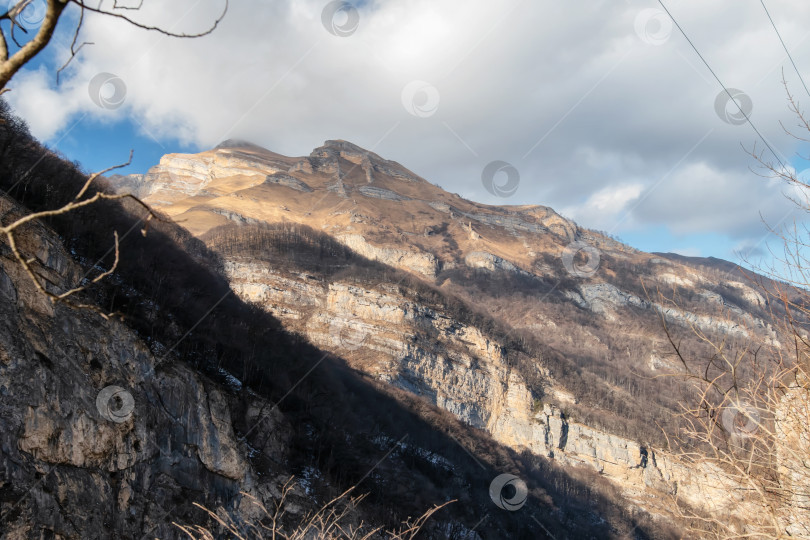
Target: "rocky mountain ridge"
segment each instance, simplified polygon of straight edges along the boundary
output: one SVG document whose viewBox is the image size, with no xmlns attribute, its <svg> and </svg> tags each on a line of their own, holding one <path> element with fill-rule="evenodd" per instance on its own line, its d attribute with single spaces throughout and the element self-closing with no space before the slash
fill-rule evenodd
<svg viewBox="0 0 810 540">
<path fill-rule="evenodd" d="M 349 518 L 387 526 L 456 498 L 455 506 L 426 529 L 428 538 L 681 537 L 682 527 L 672 501 L 745 520 L 752 510 L 726 470 L 705 466 L 685 467 L 665 445 L 658 425 L 677 431 L 677 405 L 690 397 L 689 388 L 659 374 L 677 373 L 678 366 L 661 331 L 662 319 L 687 353 L 701 353 L 694 331 L 735 344 L 757 339 L 778 350 L 780 340 L 767 323 L 769 306 L 753 283 L 670 257 L 639 252 L 597 232 L 584 229 L 543 206 L 484 206 L 448 193 L 397 164 L 345 141 L 329 141 L 306 157 L 286 157 L 244 142 L 230 141 L 199 155 L 167 155 L 147 175 L 109 178 L 114 189 L 132 191 L 168 217 L 143 239 L 130 237 L 122 248 L 122 264 L 112 277 L 84 293 L 86 300 L 120 314 L 124 321 L 52 304 L 38 295 L 0 243 L 0 397 L 3 401 L 0 491 L 0 529 L 8 538 L 138 536 L 181 537 L 176 522 L 216 528 L 216 523 L 197 504 L 244 524 L 262 517 L 251 499 L 271 508 L 280 500 L 286 476 L 297 474 L 292 523 L 354 484 L 372 495 Z M 23 250 L 35 258 L 38 275 L 57 291 L 75 285 L 110 262 L 109 233 L 131 231 L 142 222 L 134 207 L 107 205 L 93 214 L 55 219 L 26 231 Z M 18 157 L 0 161 L 0 186 L 30 208 L 54 208 L 84 177 L 55 156 L 25 158 L 33 144 L 29 136 L 0 127 L 6 150 Z M 510 513 L 488 490 L 504 472 L 526 481 L 526 507 Z M 3 219 L 27 209 L 3 197 Z M 37 174 L 26 173 L 37 158 L 43 161 Z M 64 179 L 55 190 L 50 174 Z"/>
<path fill-rule="evenodd" d="M 343 356 L 315 348 L 306 336 L 282 324 L 259 306 L 244 303 L 232 293 L 226 270 L 236 259 L 214 251 L 169 220 L 154 219 L 145 234 L 128 234 L 145 228 L 141 206 L 105 200 L 91 207 L 29 224 L 17 233 L 17 244 L 43 285 L 54 293 L 85 284 L 77 298 L 98 311 L 52 302 L 37 293 L 5 241 L 0 241 L 0 424 L 0 534 L 4 538 L 74 538 L 185 537 L 180 527 L 217 537 L 225 533 L 217 520 L 233 521 L 235 527 L 280 526 L 288 534 L 349 488 L 363 498 L 334 503 L 343 527 L 367 531 L 378 526 L 395 531 L 407 519 L 444 504 L 423 529 L 426 538 L 571 537 L 668 534 L 668 523 L 656 523 L 596 473 L 560 466 L 542 457 L 516 451 L 419 396 L 348 365 L 363 355 L 355 333 L 337 330 Z M 418 313 L 446 321 L 423 329 L 452 331 L 436 348 L 484 365 L 475 341 L 492 340 L 492 319 L 469 310 L 464 302 L 388 266 L 362 258 L 338 242 L 321 242 L 321 257 L 294 243 L 299 234 L 282 232 L 289 241 L 277 262 L 288 270 L 308 264 L 309 282 L 340 272 L 358 279 L 335 289 L 336 297 L 383 290 L 396 302 L 405 290 Z M 4 224 L 30 211 L 56 208 L 73 199 L 87 178 L 76 167 L 43 148 L 4 109 L 0 132 L 0 218 Z M 491 486 L 508 473 L 526 483 L 525 512 L 507 511 Z M 111 276 L 94 283 L 89 279 L 114 265 L 113 231 L 121 233 L 120 260 Z M 257 222 L 233 222 L 241 236 L 263 225 Z M 270 520 L 260 506 L 272 510 L 284 504 L 282 521 Z M 357 287 L 365 279 L 376 279 L 381 288 Z M 511 363 L 511 345 L 501 347 L 501 356 Z M 292 474 L 296 477 L 286 498 L 286 481 Z M 497 370 L 515 370 L 512 366 L 489 364 Z M 458 329 L 463 340 L 450 339 Z M 424 379 L 412 379 L 425 389 Z"/>
<path fill-rule="evenodd" d="M 695 330 L 724 339 L 763 339 L 778 349 L 780 341 L 767 321 L 766 302 L 752 281 L 720 280 L 697 267 L 666 256 L 642 253 L 594 231 L 583 229 L 544 206 L 493 207 L 470 202 L 444 191 L 400 166 L 346 141 L 328 141 L 309 156 L 291 159 L 248 144 L 228 142 L 200 155 L 168 155 L 142 179 L 146 201 L 170 215 L 225 256 L 225 272 L 235 291 L 246 301 L 255 302 L 319 346 L 342 355 L 356 369 L 428 400 L 470 425 L 486 430 L 501 443 L 570 464 L 584 464 L 611 479 L 643 509 L 664 516 L 667 497 L 676 493 L 691 504 L 744 515 L 750 510 L 727 488 L 730 480 L 715 470 L 687 470 L 668 457 L 663 448 L 638 435 L 617 435 L 604 425 L 570 421 L 571 409 L 585 401 L 569 381 L 551 373 L 540 356 L 533 360 L 537 373 L 529 378 L 514 370 L 503 340 L 411 299 L 396 282 L 373 287 L 312 272 L 293 272 L 285 258 L 275 264 L 225 249 L 215 239 L 220 230 L 249 230 L 258 224 L 295 224 L 319 230 L 361 256 L 409 273 L 474 305 L 487 305 L 487 314 L 509 325 L 506 334 L 555 334 L 552 346 L 582 367 L 597 363 L 595 356 L 614 357 L 627 351 L 629 371 L 637 370 L 642 377 L 679 369 L 667 356 L 658 316 L 678 326 L 684 336 Z M 599 381 L 615 401 L 630 396 L 611 380 Z M 637 326 L 631 343 L 606 343 L 603 334 L 621 338 L 629 326 Z M 660 407 L 673 413 L 680 390 L 672 388 L 671 400 Z M 587 324 L 567 323 L 568 313 Z M 523 309 L 513 309 L 516 298 Z"/>
</svg>

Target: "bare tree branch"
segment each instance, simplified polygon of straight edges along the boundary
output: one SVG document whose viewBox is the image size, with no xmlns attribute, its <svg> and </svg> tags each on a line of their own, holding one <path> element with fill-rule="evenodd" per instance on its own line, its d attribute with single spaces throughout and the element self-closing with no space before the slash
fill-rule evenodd
<svg viewBox="0 0 810 540">
<path fill-rule="evenodd" d="M 810 538 L 810 364 L 810 340 L 807 329 L 810 324 L 810 267 L 804 249 L 810 245 L 810 232 L 794 227 L 768 228 L 784 245 L 784 257 L 781 261 L 788 275 L 773 269 L 764 273 L 782 282 L 768 287 L 760 281 L 760 291 L 769 299 L 768 306 L 777 339 L 752 336 L 749 342 L 731 346 L 723 341 L 716 343 L 697 329 L 692 329 L 708 348 L 702 371 L 690 370 L 690 365 L 700 364 L 700 358 L 685 359 L 663 317 L 662 326 L 669 342 L 686 371 L 685 377 L 697 386 L 698 396 L 694 401 L 681 403 L 686 429 L 680 438 L 699 441 L 705 451 L 695 452 L 682 445 L 674 458 L 691 470 L 711 470 L 716 472 L 715 480 L 726 489 L 740 492 L 739 504 L 744 508 L 744 520 L 739 523 L 725 514 L 699 515 L 675 495 L 675 511 L 690 523 L 691 534 L 709 538 Z M 810 186 L 793 172 L 764 159 L 755 146 L 748 152 L 761 167 L 760 176 L 778 179 L 795 189 L 798 195 L 789 197 L 799 210 L 810 211 Z M 799 128 L 810 133 L 810 124 L 783 79 L 789 108 L 797 116 Z M 678 439 L 667 434 L 667 441 Z M 809 140 L 794 135 L 798 141 Z"/>
<path fill-rule="evenodd" d="M 93 45 L 93 42 L 82 42 L 77 48 L 76 46 L 80 32 L 82 28 L 84 19 L 85 11 L 83 5 L 80 9 L 80 14 L 79 18 L 70 47 L 70 55 L 67 61 L 57 70 L 56 75 L 57 84 L 59 84 L 59 80 L 61 72 L 68 67 L 68 66 L 76 56 L 81 49 L 86 45 Z"/>
<path fill-rule="evenodd" d="M 59 19 L 67 5 L 66 0 L 47 0 L 47 6 L 44 19 L 36 35 L 26 43 L 12 56 L 8 57 L 8 50 L 3 37 L 5 55 L 0 63 L 0 89 L 4 89 L 14 74 L 42 50 L 50 42 Z M 12 36 L 15 23 L 12 21 Z M 27 0 L 22 0 L 17 5 L 19 5 Z M 6 17 L 11 17 L 7 12 Z"/>
<path fill-rule="evenodd" d="M 212 24 L 209 28 L 201 32 L 189 34 L 183 33 L 176 33 L 157 26 L 144 24 L 136 21 L 125 15 L 104 10 L 99 7 L 95 7 L 87 5 L 84 0 L 68 0 L 71 2 L 80 6 L 89 11 L 124 20 L 134 26 L 145 30 L 154 31 L 170 37 L 183 38 L 197 38 L 205 36 L 213 32 L 224 18 L 227 13 L 229 5 L 229 0 L 225 0 L 225 5 L 221 14 Z M 140 8 L 140 4 L 137 8 L 125 8 L 135 10 Z"/>
<path fill-rule="evenodd" d="M 7 86 L 14 75 L 48 45 L 54 34 L 57 24 L 65 9 L 71 3 L 79 7 L 80 13 L 70 50 L 72 55 L 57 72 L 57 80 L 61 72 L 67 67 L 83 46 L 93 42 L 83 42 L 77 46 L 81 29 L 84 21 L 85 11 L 122 20 L 138 28 L 158 32 L 167 36 L 179 38 L 198 38 L 212 33 L 224 18 L 229 8 L 229 0 L 225 0 L 222 12 L 209 27 L 202 31 L 194 33 L 177 33 L 159 26 L 141 23 L 124 14 L 102 9 L 100 4 L 96 6 L 90 5 L 83 0 L 42 0 L 47 2 L 44 18 L 36 34 L 24 44 L 17 42 L 14 31 L 19 27 L 26 35 L 29 31 L 19 24 L 17 18 L 31 4 L 32 0 L 19 0 L 13 7 L 0 16 L 0 21 L 8 19 L 11 23 L 10 36 L 19 49 L 11 56 L 5 33 L 0 27 L 0 95 L 7 90 Z M 129 7 L 114 3 L 112 10 L 136 11 L 142 8 L 143 0 L 138 5 Z"/>
<path fill-rule="evenodd" d="M 63 303 L 75 308 L 93 310 L 106 319 L 115 314 L 107 313 L 96 305 L 70 301 L 70 298 L 86 290 L 89 286 L 97 283 L 114 273 L 119 263 L 119 241 L 118 232 L 114 231 L 114 241 L 115 259 L 113 265 L 107 270 L 98 275 L 87 284 L 80 284 L 64 292 L 57 294 L 52 292 L 43 284 L 32 266 L 34 259 L 25 257 L 18 247 L 16 234 L 22 226 L 36 220 L 65 214 L 94 204 L 102 200 L 114 200 L 131 199 L 147 211 L 147 222 L 153 218 L 162 219 L 148 205 L 132 194 L 120 194 L 112 195 L 100 191 L 88 198 L 82 200 L 93 181 L 105 173 L 131 165 L 133 153 L 130 152 L 129 160 L 125 163 L 111 167 L 100 172 L 90 175 L 81 189 L 72 201 L 56 209 L 31 213 L 17 219 L 8 225 L 0 227 L 0 234 L 5 235 L 12 253 L 36 287 L 38 291 L 50 299 L 52 303 Z M 146 227 L 141 232 L 146 235 Z"/>
</svg>

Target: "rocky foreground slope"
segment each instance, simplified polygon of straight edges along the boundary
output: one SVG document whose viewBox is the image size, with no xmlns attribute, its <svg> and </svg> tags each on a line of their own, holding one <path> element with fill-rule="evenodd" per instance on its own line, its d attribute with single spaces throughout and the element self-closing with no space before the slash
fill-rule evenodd
<svg viewBox="0 0 810 540">
<path fill-rule="evenodd" d="M 668 452 L 659 425 L 676 434 L 678 405 L 695 397 L 677 377 L 655 378 L 682 370 L 661 327 L 662 318 L 698 364 L 705 353 L 698 335 L 731 343 L 757 341 L 777 350 L 781 345 L 769 322 L 768 303 L 755 284 L 737 271 L 730 274 L 660 255 L 642 253 L 594 231 L 584 229 L 543 206 L 485 206 L 446 192 L 397 164 L 345 141 L 329 141 L 306 157 L 286 157 L 246 143 L 231 140 L 210 151 L 195 155 L 168 154 L 147 175 L 111 178 L 113 186 L 133 191 L 186 228 L 223 256 L 223 270 L 236 294 L 280 318 L 287 329 L 344 358 L 356 370 L 430 402 L 514 450 L 595 471 L 614 482 L 628 499 L 663 522 L 672 521 L 671 496 L 710 512 L 745 517 L 754 511 L 724 472 L 710 467 L 686 468 Z"/>
<path fill-rule="evenodd" d="M 170 514 L 189 503 L 183 499 L 191 493 L 206 493 L 202 500 L 214 507 L 223 500 L 241 498 L 240 491 L 256 494 L 276 486 L 260 477 L 245 458 L 248 441 L 237 441 L 233 426 L 245 422 L 252 423 L 267 404 L 256 395 L 240 402 L 217 384 L 188 367 L 157 357 L 133 330 L 115 320 L 105 321 L 96 314 L 52 305 L 33 285 L 3 249 L 0 253 L 0 407 L 0 422 L 2 517 L 0 524 L 3 538 L 138 537 L 174 537 Z M 33 255 L 53 290 L 64 291 L 84 273 L 51 232 L 39 226 L 35 234 L 28 235 L 20 248 Z M 277 411 L 268 412 L 266 424 L 278 434 L 260 450 L 277 457 L 284 455 L 283 444 L 289 433 Z M 18 214 L 22 211 L 6 199 L 0 199 L 0 212 Z"/>
</svg>

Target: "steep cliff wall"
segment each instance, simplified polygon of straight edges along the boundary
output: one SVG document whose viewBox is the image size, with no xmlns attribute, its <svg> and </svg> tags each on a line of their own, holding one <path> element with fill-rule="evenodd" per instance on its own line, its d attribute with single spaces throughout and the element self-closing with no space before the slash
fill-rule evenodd
<svg viewBox="0 0 810 540">
<path fill-rule="evenodd" d="M 291 274 L 262 262 L 238 258 L 226 260 L 225 269 L 235 291 L 247 301 L 254 302 L 283 319 L 290 329 L 306 334 L 313 342 L 346 358 L 353 367 L 431 401 L 471 426 L 487 430 L 496 440 L 518 450 L 524 449 L 571 466 L 584 466 L 613 481 L 642 508 L 666 516 L 670 498 L 676 494 L 683 501 L 698 508 L 744 516 L 750 511 L 735 482 L 720 469 L 704 465 L 689 467 L 660 449 L 569 420 L 558 407 L 537 401 L 519 374 L 509 367 L 502 345 L 478 330 L 439 311 L 412 301 L 397 284 L 372 287 L 349 281 L 330 281 L 307 273 Z M 545 394 L 566 393 L 563 381 L 556 381 L 539 366 L 545 381 Z"/>
</svg>

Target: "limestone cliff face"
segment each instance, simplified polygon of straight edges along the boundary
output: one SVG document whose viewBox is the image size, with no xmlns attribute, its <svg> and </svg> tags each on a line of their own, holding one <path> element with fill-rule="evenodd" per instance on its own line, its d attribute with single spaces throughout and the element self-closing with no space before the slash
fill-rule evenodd
<svg viewBox="0 0 810 540">
<path fill-rule="evenodd" d="M 472 268 L 481 268 L 496 272 L 501 271 L 511 273 L 518 273 L 526 275 L 531 275 L 523 271 L 510 262 L 493 254 L 485 252 L 472 252 L 466 256 L 464 261 L 466 265 Z"/>
<path fill-rule="evenodd" d="M 248 182 L 244 186 L 261 184 L 267 176 L 288 171 L 289 164 L 280 160 L 261 158 L 232 149 L 223 148 L 209 155 L 201 156 L 185 154 L 168 154 L 162 157 L 159 164 L 149 170 L 141 181 L 144 187 L 138 193 L 145 198 L 153 197 L 153 203 L 160 205 L 170 204 L 186 198 L 201 195 L 212 195 L 205 189 L 216 179 L 239 177 Z M 256 168 L 257 163 L 261 163 L 261 169 Z"/>
<path fill-rule="evenodd" d="M 707 304 L 715 310 L 713 314 L 697 313 L 650 301 L 622 290 L 608 283 L 581 285 L 577 291 L 567 291 L 567 296 L 580 306 L 606 317 L 611 320 L 616 320 L 615 309 L 631 306 L 660 313 L 670 321 L 686 326 L 693 326 L 707 332 L 716 332 L 724 335 L 748 338 L 754 333 L 763 334 L 775 345 L 776 334 L 770 324 L 757 317 L 752 316 L 733 304 L 728 304 L 721 295 L 707 291 L 700 293 Z M 751 301 L 759 303 L 761 296 L 746 286 L 743 291 Z M 663 281 L 671 281 L 668 275 Z"/>
<path fill-rule="evenodd" d="M 439 267 L 439 263 L 435 255 L 427 252 L 412 250 L 383 247 L 376 246 L 367 242 L 363 236 L 358 234 L 336 236 L 339 241 L 357 253 L 366 257 L 394 267 L 409 270 L 430 278 L 435 277 Z"/>
<path fill-rule="evenodd" d="M 314 343 L 347 359 L 353 367 L 431 401 L 471 426 L 487 430 L 496 440 L 518 450 L 525 449 L 568 465 L 587 467 L 616 482 L 640 507 L 665 514 L 668 498 L 677 493 L 682 500 L 701 508 L 709 504 L 717 511 L 742 515 L 751 510 L 745 506 L 733 480 L 718 469 L 704 466 L 688 467 L 661 450 L 568 419 L 557 406 L 539 403 L 518 373 L 509 368 L 502 345 L 481 332 L 445 314 L 410 300 L 396 284 L 370 288 L 349 282 L 330 281 L 304 273 L 293 275 L 267 264 L 243 259 L 228 259 L 225 268 L 235 292 L 248 301 L 256 302 L 284 320 L 290 329 L 306 334 Z M 555 381 L 544 371 L 547 393 L 564 392 L 564 381 Z"/>
</svg>

